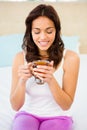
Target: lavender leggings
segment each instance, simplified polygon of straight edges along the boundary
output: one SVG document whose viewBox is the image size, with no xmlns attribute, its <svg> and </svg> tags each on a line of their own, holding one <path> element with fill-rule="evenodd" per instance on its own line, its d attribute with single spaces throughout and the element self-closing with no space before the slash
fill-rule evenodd
<svg viewBox="0 0 87 130">
<path fill-rule="evenodd" d="M 13 122 L 13 126 L 12 130 L 72 130 L 73 122 L 71 118 L 71 117 L 64 116 L 50 117 L 40 117 L 30 114 L 26 112 L 22 111 L 22 112 L 17 113 Z"/>
</svg>

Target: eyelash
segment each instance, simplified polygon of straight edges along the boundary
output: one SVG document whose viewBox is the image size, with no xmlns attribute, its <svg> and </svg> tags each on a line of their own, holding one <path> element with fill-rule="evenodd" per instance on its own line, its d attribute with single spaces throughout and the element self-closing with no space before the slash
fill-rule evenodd
<svg viewBox="0 0 87 130">
<path fill-rule="evenodd" d="M 51 30 L 50 32 L 46 32 L 49 34 L 53 33 L 52 32 Z"/>
<path fill-rule="evenodd" d="M 35 34 L 39 34 L 41 32 L 35 32 Z M 46 33 L 50 34 L 53 33 L 51 32 L 53 31 L 49 32 Z"/>
<path fill-rule="evenodd" d="M 39 34 L 41 32 L 34 32 L 35 34 Z"/>
</svg>

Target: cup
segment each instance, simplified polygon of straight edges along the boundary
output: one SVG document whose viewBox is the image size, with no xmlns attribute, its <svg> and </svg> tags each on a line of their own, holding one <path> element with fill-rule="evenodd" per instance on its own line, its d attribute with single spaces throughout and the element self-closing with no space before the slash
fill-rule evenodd
<svg viewBox="0 0 87 130">
<path fill-rule="evenodd" d="M 38 64 L 39 65 L 47 65 L 48 66 L 50 62 L 47 60 L 37 60 L 32 62 L 33 64 L 33 68 L 36 68 Z M 37 84 L 44 84 L 44 82 L 42 78 L 40 77 L 35 76 L 35 80 Z"/>
</svg>

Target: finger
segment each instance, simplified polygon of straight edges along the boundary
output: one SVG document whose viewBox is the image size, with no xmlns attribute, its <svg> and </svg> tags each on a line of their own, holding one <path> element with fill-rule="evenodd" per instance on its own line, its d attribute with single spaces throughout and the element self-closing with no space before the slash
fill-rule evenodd
<svg viewBox="0 0 87 130">
<path fill-rule="evenodd" d="M 30 77 L 32 74 L 30 69 L 28 68 L 26 67 L 28 66 L 23 66 L 25 65 L 21 66 L 20 66 L 18 70 L 18 76 L 21 77 Z"/>
<path fill-rule="evenodd" d="M 49 73 L 46 73 L 34 72 L 34 76 L 39 77 L 45 78 L 49 78 L 51 75 L 51 73 L 47 74 Z"/>
<path fill-rule="evenodd" d="M 22 73 L 26 74 L 30 73 L 30 70 L 26 69 L 20 69 L 19 68 L 18 73 Z"/>
<path fill-rule="evenodd" d="M 51 61 L 51 62 L 49 63 L 52 67 L 54 63 L 54 61 Z"/>
<path fill-rule="evenodd" d="M 27 79 L 33 75 L 31 73 L 27 73 L 19 72 L 18 75 L 18 77 L 25 79 Z"/>
<path fill-rule="evenodd" d="M 28 67 L 32 67 L 32 62 L 29 62 L 27 65 Z"/>
<path fill-rule="evenodd" d="M 53 67 L 49 66 L 38 66 L 37 68 L 33 68 L 33 72 L 35 72 L 46 73 L 50 73 L 52 71 L 53 73 Z"/>
</svg>

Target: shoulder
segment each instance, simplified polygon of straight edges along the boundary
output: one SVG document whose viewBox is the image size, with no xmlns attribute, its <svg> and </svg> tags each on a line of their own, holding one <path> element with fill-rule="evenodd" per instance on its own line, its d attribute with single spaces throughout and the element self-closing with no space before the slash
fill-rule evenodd
<svg viewBox="0 0 87 130">
<path fill-rule="evenodd" d="M 67 50 L 64 58 L 66 59 L 64 60 L 70 60 L 68 59 L 73 60 L 79 60 L 80 59 L 78 54 L 76 52 L 69 50 Z"/>
<path fill-rule="evenodd" d="M 24 64 L 24 52 L 22 51 L 20 52 L 18 52 L 15 56 L 13 60 L 13 65 L 19 65 Z"/>
<path fill-rule="evenodd" d="M 71 69 L 69 68 L 72 67 L 70 68 L 75 67 L 77 67 L 75 66 L 79 67 L 80 59 L 79 55 L 75 52 L 70 50 L 67 50 L 65 55 L 64 58 L 64 69 L 67 68 Z"/>
</svg>

